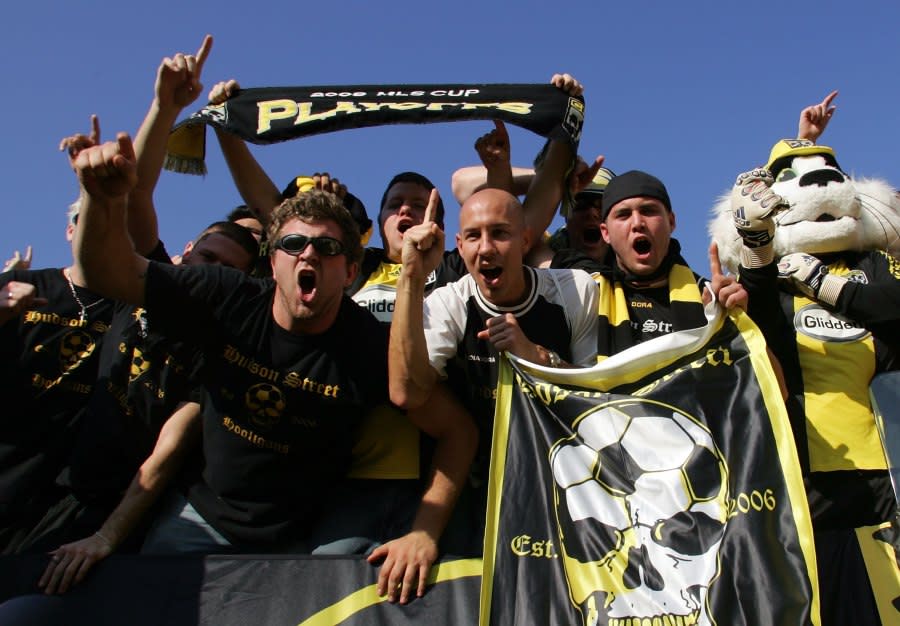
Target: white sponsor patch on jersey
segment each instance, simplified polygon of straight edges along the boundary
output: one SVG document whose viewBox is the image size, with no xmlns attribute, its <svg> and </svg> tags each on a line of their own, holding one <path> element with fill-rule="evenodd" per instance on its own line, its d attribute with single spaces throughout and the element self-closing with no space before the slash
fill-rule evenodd
<svg viewBox="0 0 900 626">
<path fill-rule="evenodd" d="M 797 311 L 794 317 L 794 323 L 796 331 L 812 338 L 828 342 L 848 342 L 860 340 L 869 334 L 867 329 L 861 325 L 829 311 L 817 304 L 810 304 Z"/>
<path fill-rule="evenodd" d="M 358 304 L 371 312 L 379 322 L 386 323 L 391 323 L 395 306 L 396 292 L 394 286 L 381 285 L 378 284 L 365 287 L 353 295 L 352 298 Z"/>
</svg>

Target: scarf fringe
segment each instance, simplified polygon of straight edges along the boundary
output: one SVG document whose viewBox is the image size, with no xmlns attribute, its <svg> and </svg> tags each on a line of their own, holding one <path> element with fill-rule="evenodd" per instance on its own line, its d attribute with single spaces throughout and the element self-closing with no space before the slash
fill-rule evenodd
<svg viewBox="0 0 900 626">
<path fill-rule="evenodd" d="M 167 154 L 164 161 L 163 168 L 166 170 L 186 174 L 204 176 L 208 173 L 205 163 L 202 159 L 197 159 L 179 156 L 171 154 Z"/>
</svg>

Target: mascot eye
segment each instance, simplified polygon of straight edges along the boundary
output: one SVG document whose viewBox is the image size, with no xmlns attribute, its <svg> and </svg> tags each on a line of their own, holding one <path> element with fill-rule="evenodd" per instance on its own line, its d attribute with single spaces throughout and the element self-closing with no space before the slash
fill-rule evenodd
<svg viewBox="0 0 900 626">
<path fill-rule="evenodd" d="M 797 176 L 796 172 L 790 168 L 785 168 L 778 173 L 776 180 L 776 182 L 781 182 L 790 180 L 796 178 Z"/>
</svg>

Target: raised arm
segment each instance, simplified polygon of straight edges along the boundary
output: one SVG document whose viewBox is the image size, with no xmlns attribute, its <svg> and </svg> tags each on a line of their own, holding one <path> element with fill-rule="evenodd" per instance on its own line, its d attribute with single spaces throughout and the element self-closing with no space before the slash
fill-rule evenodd
<svg viewBox="0 0 900 626">
<path fill-rule="evenodd" d="M 438 374 L 431 365 L 425 338 L 423 306 L 425 281 L 430 273 L 437 268 L 442 259 L 444 248 L 444 233 L 432 219 L 438 200 L 438 192 L 433 188 L 426 209 L 423 223 L 412 227 L 404 233 L 402 253 L 402 269 L 397 282 L 395 308 L 391 324 L 389 354 L 389 384 L 391 401 L 402 408 L 411 409 L 421 406 L 429 397 L 438 378 Z"/>
<path fill-rule="evenodd" d="M 141 306 L 144 302 L 144 288 L 148 260 L 136 253 L 127 228 L 127 196 L 136 183 L 137 175 L 133 144 L 127 133 L 119 133 L 116 141 L 86 148 L 78 153 L 73 164 L 81 186 L 81 208 L 79 214 L 79 223 L 74 239 L 75 264 L 84 278 L 86 287 L 101 295 Z"/>
<path fill-rule="evenodd" d="M 281 193 L 277 187 L 252 154 L 244 141 L 236 136 L 216 128 L 216 135 L 235 184 L 245 204 L 256 211 L 264 223 L 268 223 L 272 211 L 281 201 Z M 210 104 L 221 104 L 238 92 L 241 86 L 234 79 L 217 83 L 209 93 Z"/>
<path fill-rule="evenodd" d="M 203 66 L 214 42 L 208 34 L 195 55 L 179 53 L 163 59 L 158 69 L 155 84 L 153 101 L 134 139 L 137 171 L 137 183 L 130 193 L 128 203 L 128 227 L 136 249 L 141 255 L 147 255 L 157 246 L 159 239 L 157 216 L 153 200 L 153 195 L 164 162 L 169 132 L 183 109 L 196 100 L 202 90 L 200 79 Z"/>
<path fill-rule="evenodd" d="M 836 110 L 836 106 L 831 105 L 838 93 L 837 89 L 828 94 L 820 103 L 806 107 L 801 111 L 798 126 L 798 138 L 805 139 L 815 142 L 825 130 L 833 115 Z"/>
<path fill-rule="evenodd" d="M 482 165 L 460 167 L 453 174 L 451 180 L 451 190 L 457 202 L 461 205 L 474 193 L 491 186 L 488 182 L 488 169 Z M 534 176 L 534 168 L 511 166 L 512 183 L 508 191 L 515 196 L 521 196 L 526 193 Z"/>
<path fill-rule="evenodd" d="M 573 162 L 574 154 L 572 147 L 568 141 L 554 140 L 550 142 L 523 201 L 523 207 L 525 212 L 526 224 L 532 235 L 531 241 L 538 241 L 544 232 L 548 228 L 565 193 L 567 183 L 566 176 Z M 551 84 L 573 96 L 580 96 L 584 90 L 583 85 L 568 74 L 555 74 L 551 79 Z"/>
</svg>

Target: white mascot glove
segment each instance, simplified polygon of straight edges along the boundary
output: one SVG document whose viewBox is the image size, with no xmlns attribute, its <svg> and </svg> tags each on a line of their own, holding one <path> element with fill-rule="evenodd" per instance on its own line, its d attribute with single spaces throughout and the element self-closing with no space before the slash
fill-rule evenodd
<svg viewBox="0 0 900 626">
<path fill-rule="evenodd" d="M 741 256 L 741 265 L 748 268 L 761 267 L 769 264 L 775 259 L 772 242 L 775 233 L 774 212 L 787 205 L 782 197 L 774 193 L 770 188 L 774 181 L 768 170 L 760 168 L 739 175 L 731 193 L 731 207 L 734 224 L 743 241 Z"/>
<path fill-rule="evenodd" d="M 812 299 L 834 306 L 842 289 L 846 283 L 848 279 L 830 274 L 827 266 L 814 256 L 803 253 L 793 253 L 783 257 L 778 264 L 778 278 L 787 282 L 798 291 Z"/>
</svg>

